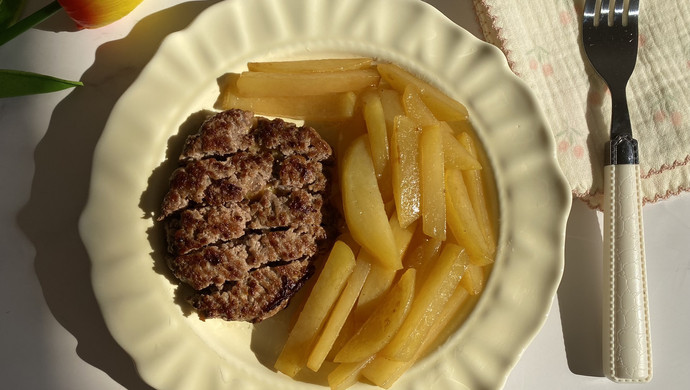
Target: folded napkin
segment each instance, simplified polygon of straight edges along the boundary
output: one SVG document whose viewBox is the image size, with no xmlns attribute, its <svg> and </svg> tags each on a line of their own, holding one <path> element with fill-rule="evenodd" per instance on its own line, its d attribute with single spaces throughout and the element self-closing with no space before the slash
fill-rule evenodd
<svg viewBox="0 0 690 390">
<path fill-rule="evenodd" d="M 585 200 L 591 207 L 600 209 L 603 196 L 603 170 L 604 146 L 609 137 L 611 106 L 610 92 L 587 62 L 581 43 L 581 25 L 584 0 L 541 0 L 529 1 L 473 0 L 486 40 L 503 50 L 512 70 L 531 88 L 540 102 L 556 140 L 558 160 L 575 196 Z M 690 190 L 690 28 L 690 1 L 666 1 L 640 0 L 638 59 L 635 70 L 628 84 L 627 94 L 634 139 L 638 139 L 644 203 L 653 202 Z"/>
</svg>

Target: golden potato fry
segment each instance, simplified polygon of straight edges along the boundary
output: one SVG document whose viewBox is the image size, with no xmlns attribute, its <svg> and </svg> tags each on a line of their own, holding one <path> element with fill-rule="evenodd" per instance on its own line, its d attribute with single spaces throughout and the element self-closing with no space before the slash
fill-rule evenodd
<svg viewBox="0 0 690 390">
<path fill-rule="evenodd" d="M 394 237 L 385 210 L 383 201 L 379 190 L 369 147 L 368 137 L 364 135 L 356 139 L 344 154 L 341 175 L 341 188 L 345 218 L 353 238 L 365 249 L 375 257 L 378 263 L 385 267 L 396 269 L 402 268 L 402 264 L 398 256 Z"/>
<path fill-rule="evenodd" d="M 408 250 L 403 260 L 403 263 L 406 268 L 415 268 L 417 271 L 417 280 L 425 280 L 431 265 L 434 264 L 440 253 L 444 241 L 439 240 L 428 236 L 418 229 L 413 237 Z M 417 289 L 421 286 L 418 282 Z"/>
<path fill-rule="evenodd" d="M 376 86 L 380 77 L 376 70 L 369 69 L 338 72 L 312 73 L 289 73 L 247 72 L 241 73 L 237 81 L 237 87 L 240 96 L 250 97 L 273 96 L 297 96 L 320 95 L 332 93 L 356 91 L 369 87 Z"/>
<path fill-rule="evenodd" d="M 314 371 L 318 371 L 335 342 L 357 299 L 364 283 L 371 268 L 371 263 L 364 261 L 358 259 L 345 287 L 333 308 L 329 317 L 307 361 L 307 367 Z"/>
<path fill-rule="evenodd" d="M 336 241 L 341 241 L 349 246 L 353 252 L 354 253 L 358 253 L 360 250 L 360 246 L 354 239 L 351 234 L 347 231 L 342 233 L 337 237 Z"/>
<path fill-rule="evenodd" d="M 464 249 L 458 245 L 447 243 L 425 280 L 421 282 L 422 286 L 419 290 L 419 294 L 414 298 L 410 311 L 399 330 L 393 338 L 380 353 L 383 357 L 400 361 L 408 361 L 412 359 L 422 344 L 434 321 L 441 312 L 455 290 L 464 273 L 469 260 Z"/>
<path fill-rule="evenodd" d="M 438 124 L 426 127 L 424 127 L 420 138 L 420 151 L 419 151 L 421 187 L 421 205 L 422 227 L 424 233 L 429 236 L 441 240 L 445 240 L 446 236 L 446 218 L 445 195 L 444 166 L 444 152 L 442 140 L 442 133 Z"/>
<path fill-rule="evenodd" d="M 339 131 L 337 135 L 336 146 L 334 151 L 337 161 L 338 171 L 342 176 L 342 162 L 346 152 L 357 138 L 367 134 L 366 125 L 363 119 L 358 117 L 362 116 L 356 113 L 351 119 L 343 122 L 333 122 L 336 123 L 343 123 L 342 127 L 338 125 Z M 341 183 L 333 183 L 339 186 Z"/>
<path fill-rule="evenodd" d="M 366 319 L 377 306 L 379 300 L 388 290 L 392 284 L 396 271 L 374 264 L 358 299 L 356 311 L 357 319 Z M 389 222 L 394 237 L 398 254 L 401 259 L 407 248 L 416 229 L 417 221 L 414 222 L 406 228 L 401 227 L 397 218 L 397 215 L 394 210 Z M 360 257 L 368 258 L 369 254 L 365 251 L 360 251 L 358 262 Z"/>
<path fill-rule="evenodd" d="M 385 388 L 390 388 L 394 382 L 418 360 L 428 352 L 431 346 L 439 342 L 442 331 L 446 329 L 451 320 L 457 315 L 461 308 L 467 304 L 468 293 L 459 285 L 455 290 L 425 337 L 423 343 L 413 358 L 407 361 L 395 361 L 378 355 L 361 371 L 361 375 L 365 377 L 378 386 Z"/>
<path fill-rule="evenodd" d="M 368 134 L 374 166 L 378 182 L 382 193 L 384 192 L 384 188 L 391 188 L 391 175 L 389 138 L 384 115 L 383 108 L 379 94 L 374 91 L 369 91 L 362 95 L 363 105 L 363 112 Z"/>
<path fill-rule="evenodd" d="M 236 86 L 239 74 L 229 73 L 224 76 L 221 87 L 221 91 L 214 105 L 216 109 L 225 110 L 233 108 L 248 110 L 260 115 L 275 116 L 313 121 L 344 121 L 352 117 L 355 112 L 357 97 L 354 92 L 347 92 L 313 96 L 285 97 L 268 96 L 262 97 L 240 97 Z"/>
<path fill-rule="evenodd" d="M 494 252 L 496 247 L 496 241 L 492 226 L 491 220 L 489 214 L 482 176 L 480 171 L 477 170 L 463 171 L 463 175 L 468 191 L 469 197 L 488 246 L 490 252 Z M 470 155 L 476 159 L 479 155 L 475 144 L 471 137 L 468 133 L 461 133 L 458 137 L 459 142 L 463 145 Z"/>
<path fill-rule="evenodd" d="M 303 120 L 322 120 L 329 121 L 342 120 L 352 117 L 354 112 L 357 98 L 355 92 L 348 92 L 322 95 L 287 97 L 241 97 L 227 90 L 223 92 L 222 100 L 216 107 L 223 110 L 234 108 L 251 111 L 259 115 L 275 116 Z"/>
<path fill-rule="evenodd" d="M 407 116 L 413 120 L 419 127 L 438 126 L 438 121 L 434 116 L 430 109 L 426 105 L 421 98 L 419 89 L 414 85 L 410 84 L 406 86 L 402 97 L 403 107 Z"/>
<path fill-rule="evenodd" d="M 308 356 L 318 334 L 330 310 L 347 281 L 355 266 L 355 259 L 351 249 L 344 242 L 336 241 L 324 266 L 296 321 L 280 354 L 274 366 L 278 370 L 293 378 L 306 364 Z"/>
<path fill-rule="evenodd" d="M 392 135 L 394 124 L 394 117 L 406 114 L 402 105 L 401 95 L 398 91 L 393 89 L 384 88 L 379 90 L 379 93 L 384 113 L 384 115 L 390 139 Z"/>
<path fill-rule="evenodd" d="M 402 227 L 397 216 L 397 212 L 394 211 L 389 220 L 389 223 L 393 232 L 394 238 L 396 243 L 397 253 L 401 260 L 401 262 L 405 253 L 416 230 L 418 221 L 413 222 L 405 228 Z"/>
<path fill-rule="evenodd" d="M 355 310 L 355 320 L 359 323 L 363 322 L 375 309 L 379 301 L 386 293 L 392 285 L 397 271 L 374 262 L 360 294 Z M 364 251 L 360 251 L 360 257 L 370 257 L 371 255 Z"/>
<path fill-rule="evenodd" d="M 335 356 L 346 342 L 355 334 L 361 323 L 356 320 L 355 315 L 355 310 L 352 310 L 349 315 L 342 327 L 333 345 L 326 358 L 326 361 L 332 362 Z"/>
<path fill-rule="evenodd" d="M 440 125 L 443 131 L 442 132 L 444 155 L 444 160 L 446 168 L 452 168 L 462 170 L 481 170 L 482 167 L 478 160 L 468 152 L 458 140 L 452 134 L 452 130 L 446 122 L 440 122 Z"/>
<path fill-rule="evenodd" d="M 289 73 L 304 73 L 333 72 L 366 69 L 371 67 L 373 62 L 373 58 L 335 58 L 333 59 L 316 59 L 306 60 L 284 61 L 250 62 L 247 65 L 249 71 L 260 72 Z"/>
<path fill-rule="evenodd" d="M 414 296 L 416 271 L 412 269 L 407 269 L 400 279 L 386 295 L 381 303 L 355 334 L 342 348 L 335 357 L 333 361 L 352 363 L 364 360 L 381 350 L 394 336 L 402 324 L 411 306 Z"/>
<path fill-rule="evenodd" d="M 476 295 L 480 293 L 483 289 L 484 285 L 484 272 L 483 267 L 470 263 L 467 268 L 466 272 L 461 281 L 461 284 L 470 295 Z"/>
<path fill-rule="evenodd" d="M 382 78 L 402 94 L 408 84 L 414 85 L 419 89 L 422 98 L 437 119 L 444 121 L 457 121 L 466 120 L 469 115 L 465 106 L 449 97 L 438 89 L 425 82 L 394 64 L 381 63 L 377 65 L 378 71 Z"/>
<path fill-rule="evenodd" d="M 405 116 L 397 116 L 394 122 L 394 131 L 391 146 L 391 159 L 393 190 L 399 221 L 402 227 L 406 227 L 420 217 L 421 207 L 421 198 L 419 170 L 419 138 L 421 134 L 421 128 L 417 127 L 411 119 Z"/>
<path fill-rule="evenodd" d="M 451 169 L 446 171 L 446 190 L 447 218 L 450 229 L 458 243 L 466 248 L 470 257 L 471 262 L 478 265 L 485 265 L 493 262 L 493 252 L 489 249 L 476 217 L 474 210 L 470 201 L 468 192 L 461 172 L 457 170 Z"/>
<path fill-rule="evenodd" d="M 367 359 L 359 362 L 351 363 L 344 363 L 340 364 L 332 371 L 328 374 L 327 379 L 329 386 L 332 390 L 344 390 L 355 384 L 359 378 L 361 371 L 375 358 L 372 356 Z"/>
</svg>

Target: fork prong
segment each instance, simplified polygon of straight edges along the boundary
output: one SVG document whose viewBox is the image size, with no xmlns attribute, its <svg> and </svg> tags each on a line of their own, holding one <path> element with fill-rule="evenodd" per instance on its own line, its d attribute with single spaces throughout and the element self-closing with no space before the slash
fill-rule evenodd
<svg viewBox="0 0 690 390">
<path fill-rule="evenodd" d="M 601 0 L 601 5 L 599 11 L 599 18 L 596 24 L 597 25 L 603 25 L 601 24 L 608 25 L 609 23 L 609 16 L 610 4 L 609 0 Z"/>
<path fill-rule="evenodd" d="M 613 15 L 613 25 L 627 25 L 627 14 L 624 18 L 624 12 L 625 0 L 615 0 L 614 4 Z"/>
<path fill-rule="evenodd" d="M 628 10 L 628 15 L 630 16 L 637 17 L 637 16 L 639 12 L 639 0 L 631 0 L 629 1 Z"/>
<path fill-rule="evenodd" d="M 583 16 L 583 23 L 586 24 L 593 25 L 594 19 L 595 17 L 597 0 L 586 0 L 584 5 Z"/>
</svg>

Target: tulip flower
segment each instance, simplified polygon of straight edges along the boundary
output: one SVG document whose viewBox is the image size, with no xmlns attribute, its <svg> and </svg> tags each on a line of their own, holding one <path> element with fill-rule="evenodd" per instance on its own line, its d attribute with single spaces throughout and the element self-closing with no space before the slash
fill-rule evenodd
<svg viewBox="0 0 690 390">
<path fill-rule="evenodd" d="M 140 4 L 144 0 L 56 0 L 27 17 L 0 30 L 0 46 L 43 21 L 57 12 L 63 9 L 79 27 L 88 29 L 101 27 L 114 22 L 125 16 Z M 3 81 L 0 97 L 7 97 L 38 93 L 50 92 L 81 85 L 81 83 L 28 72 L 0 69 L 0 81 Z M 12 4 L 11 15 L 3 19 L 12 19 L 22 5 L 15 1 L 7 4 Z"/>
<path fill-rule="evenodd" d="M 123 17 L 129 13 L 140 4 L 143 0 L 56 0 L 65 10 L 72 20 L 74 20 L 80 27 L 87 28 L 98 28 L 109 24 Z"/>
</svg>

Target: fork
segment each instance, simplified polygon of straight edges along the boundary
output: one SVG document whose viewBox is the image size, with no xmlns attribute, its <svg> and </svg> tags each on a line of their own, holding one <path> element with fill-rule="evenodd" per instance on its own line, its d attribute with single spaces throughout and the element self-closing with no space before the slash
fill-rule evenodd
<svg viewBox="0 0 690 390">
<path fill-rule="evenodd" d="M 616 382 L 648 382 L 652 375 L 651 336 L 650 331 L 642 217 L 639 162 L 637 141 L 633 138 L 626 98 L 626 86 L 635 66 L 637 52 L 639 0 L 597 0 L 586 0 L 584 7 L 582 37 L 585 52 L 592 66 L 606 83 L 611 93 L 612 109 L 610 139 L 605 148 L 604 184 L 604 261 L 603 346 L 604 372 L 608 378 Z"/>
</svg>

